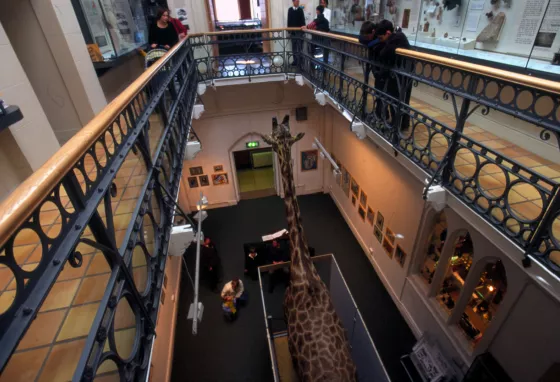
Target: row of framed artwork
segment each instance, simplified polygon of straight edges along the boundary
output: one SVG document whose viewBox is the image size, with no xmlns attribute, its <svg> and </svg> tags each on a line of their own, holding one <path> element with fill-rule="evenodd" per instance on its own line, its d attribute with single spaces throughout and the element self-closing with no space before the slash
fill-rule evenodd
<svg viewBox="0 0 560 382">
<path fill-rule="evenodd" d="M 188 183 L 190 188 L 206 187 L 210 185 L 208 175 L 204 175 L 204 172 L 202 166 L 198 166 L 196 167 L 190 167 L 189 170 L 191 176 L 188 179 Z M 223 165 L 214 165 L 213 168 L 215 173 L 211 174 L 212 182 L 213 186 L 226 185 L 229 183 L 228 174 L 223 171 Z"/>
<path fill-rule="evenodd" d="M 404 267 L 407 255 L 403 249 L 399 244 L 395 245 L 395 235 L 392 230 L 388 227 L 384 227 L 384 217 L 381 211 L 377 211 L 377 218 L 374 209 L 368 203 L 368 198 L 366 193 L 360 187 L 356 179 L 352 177 L 348 171 L 332 153 L 331 156 L 341 171 L 341 176 L 337 178 L 337 183 L 341 188 L 343 192 L 347 197 L 351 197 L 351 201 L 354 208 L 358 203 L 358 214 L 363 221 L 368 223 L 374 227 L 374 236 L 381 245 L 389 257 L 393 259 L 393 254 L 400 266 Z M 385 235 L 382 234 L 385 228 Z"/>
</svg>

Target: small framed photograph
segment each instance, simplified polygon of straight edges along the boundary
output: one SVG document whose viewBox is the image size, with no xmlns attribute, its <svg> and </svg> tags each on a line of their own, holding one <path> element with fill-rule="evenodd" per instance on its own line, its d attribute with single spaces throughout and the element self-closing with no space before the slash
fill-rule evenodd
<svg viewBox="0 0 560 382">
<path fill-rule="evenodd" d="M 395 245 L 395 235 L 392 230 L 388 227 L 386 229 L 386 237 L 393 246 Z"/>
<path fill-rule="evenodd" d="M 362 221 L 364 221 L 365 223 L 366 212 L 362 206 L 359 206 L 358 212 L 360 217 L 361 217 Z"/>
<path fill-rule="evenodd" d="M 382 245 L 389 258 L 392 258 L 393 256 L 394 247 L 387 239 L 387 237 L 384 237 Z"/>
<path fill-rule="evenodd" d="M 202 175 L 200 176 L 199 177 L 199 182 L 201 187 L 209 186 L 210 185 L 208 175 Z"/>
<path fill-rule="evenodd" d="M 215 172 L 223 172 L 223 165 L 217 165 L 213 166 L 214 173 Z"/>
<path fill-rule="evenodd" d="M 380 211 L 378 211 L 377 214 L 376 226 L 378 226 L 381 231 L 383 230 L 384 222 L 384 218 Z"/>
<path fill-rule="evenodd" d="M 188 177 L 188 183 L 190 188 L 195 188 L 199 187 L 198 180 L 196 176 L 192 177 Z"/>
<path fill-rule="evenodd" d="M 377 226 L 375 226 L 374 229 L 374 235 L 376 239 L 377 239 L 380 244 L 382 243 L 383 235 L 381 229 Z"/>
<path fill-rule="evenodd" d="M 368 206 L 367 211 L 367 220 L 373 227 L 374 223 L 374 218 L 375 214 L 373 210 L 370 206 Z"/>
<path fill-rule="evenodd" d="M 317 170 L 318 166 L 318 150 L 310 150 L 306 151 L 302 151 L 301 154 L 301 171 L 304 171 Z"/>
<path fill-rule="evenodd" d="M 219 174 L 212 174 L 212 182 L 214 186 L 223 185 L 225 185 L 229 183 L 227 173 L 223 173 Z"/>
<path fill-rule="evenodd" d="M 352 205 L 355 206 L 356 206 L 356 198 L 353 194 L 351 200 L 352 201 Z"/>
<path fill-rule="evenodd" d="M 351 190 L 353 194 L 357 199 L 359 195 L 360 188 L 358 184 L 354 178 L 352 178 L 351 181 Z"/>
<path fill-rule="evenodd" d="M 365 209 L 367 205 L 367 196 L 363 190 L 363 188 L 360 192 L 360 205 Z"/>
<path fill-rule="evenodd" d="M 398 245 L 396 246 L 395 257 L 400 266 L 403 268 L 406 260 L 406 256 L 407 256 L 403 249 L 402 249 L 400 245 Z"/>
<path fill-rule="evenodd" d="M 203 170 L 202 166 L 196 166 L 198 167 L 193 167 L 189 168 L 190 174 L 192 176 L 196 176 L 201 175 L 203 174 Z"/>
</svg>

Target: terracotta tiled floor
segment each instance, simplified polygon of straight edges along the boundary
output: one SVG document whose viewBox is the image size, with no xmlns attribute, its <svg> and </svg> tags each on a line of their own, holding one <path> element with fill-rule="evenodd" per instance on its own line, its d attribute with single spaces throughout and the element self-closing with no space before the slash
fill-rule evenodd
<svg viewBox="0 0 560 382">
<path fill-rule="evenodd" d="M 70 381 L 82 353 L 83 347 L 110 277 L 110 269 L 103 254 L 81 243 L 77 249 L 84 255 L 81 268 L 73 268 L 67 263 L 45 300 L 37 316 L 23 338 L 0 378 L 0 382 L 35 381 Z M 147 174 L 146 168 L 139 156 L 130 152 L 116 176 L 117 195 L 112 201 L 117 242 L 121 246 Z M 130 354 L 135 336 L 135 320 L 132 310 L 124 298 L 118 305 L 115 320 L 117 351 L 125 358 Z M 38 236 L 33 230 L 26 230 L 20 233 L 15 241 L 14 255 L 18 264 L 22 269 L 30 271 L 36 268 L 41 258 Z M 9 308 L 16 294 L 16 284 L 11 271 L 5 267 L 0 267 L 0 314 Z M 40 221 L 48 236 L 56 237 L 60 231 L 60 214 L 54 203 L 47 203 L 41 208 Z M 140 250 L 133 253 L 133 276 L 140 293 L 145 289 L 147 277 L 144 253 Z M 150 117 L 150 147 L 153 155 L 164 128 L 158 115 Z M 117 366 L 111 361 L 103 364 L 97 372 L 98 380 L 114 380 Z M 149 251 L 153 250 L 154 231 L 150 230 L 151 220 L 145 219 L 144 233 Z M 86 158 L 85 165 L 89 179 L 97 177 L 92 158 Z M 87 228 L 82 237 L 93 238 L 91 231 Z M 97 209 L 105 220 L 105 212 L 102 205 Z M 101 146 L 97 151 L 97 156 L 102 156 L 104 152 Z M 83 176 L 79 176 L 81 185 L 85 183 Z M 65 204 L 70 201 L 64 196 Z"/>
</svg>

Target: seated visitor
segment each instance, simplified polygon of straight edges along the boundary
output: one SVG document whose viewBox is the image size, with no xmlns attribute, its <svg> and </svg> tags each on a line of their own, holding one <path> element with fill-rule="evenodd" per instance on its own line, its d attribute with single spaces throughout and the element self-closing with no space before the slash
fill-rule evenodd
<svg viewBox="0 0 560 382">
<path fill-rule="evenodd" d="M 179 38 L 176 30 L 172 23 L 168 22 L 170 21 L 169 11 L 165 9 L 158 10 L 156 19 L 155 23 L 151 26 L 149 34 L 149 43 L 151 48 L 154 49 L 158 47 L 158 46 L 168 50 L 178 42 Z"/>
<path fill-rule="evenodd" d="M 236 306 L 238 302 L 244 302 L 246 299 L 246 294 L 244 290 L 243 282 L 238 278 L 233 278 L 230 282 L 226 283 L 223 288 L 221 293 L 221 297 L 224 302 L 233 302 L 234 306 Z"/>
<path fill-rule="evenodd" d="M 289 280 L 289 268 L 281 268 L 269 272 L 269 287 L 268 289 L 269 293 L 273 293 L 275 286 L 279 283 L 284 282 L 287 287 Z M 289 261 L 289 257 L 286 252 L 282 250 L 278 241 L 274 240 L 270 249 L 269 258 L 272 264 L 279 264 L 283 262 Z"/>
<path fill-rule="evenodd" d="M 254 247 L 251 247 L 248 254 L 245 257 L 245 273 L 255 281 L 258 277 L 258 268 L 261 264 L 262 266 L 263 256 L 259 256 L 259 255 Z"/>
</svg>

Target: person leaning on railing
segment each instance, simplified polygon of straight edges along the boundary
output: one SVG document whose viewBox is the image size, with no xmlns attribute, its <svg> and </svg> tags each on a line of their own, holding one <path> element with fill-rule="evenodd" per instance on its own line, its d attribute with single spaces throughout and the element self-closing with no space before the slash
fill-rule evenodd
<svg viewBox="0 0 560 382">
<path fill-rule="evenodd" d="M 399 83 L 396 77 L 390 75 L 390 68 L 395 65 L 397 59 L 396 48 L 410 49 L 410 45 L 406 36 L 401 31 L 395 31 L 392 22 L 383 19 L 377 26 L 375 34 L 380 41 L 380 44 L 374 48 L 374 52 L 375 60 L 384 65 L 386 69 L 383 69 L 374 74 L 376 81 L 382 81 L 386 93 L 395 98 L 409 105 L 411 93 L 412 83 L 403 89 L 404 95 L 400 97 Z M 396 111 L 394 107 L 390 106 L 386 110 L 390 110 L 391 114 L 391 125 L 396 128 Z M 401 120 L 400 129 L 407 129 L 409 125 L 409 116 L 405 114 Z M 382 89 L 376 83 L 376 89 Z"/>
<path fill-rule="evenodd" d="M 368 58 L 370 62 L 374 61 L 378 50 L 383 47 L 379 38 L 377 38 L 376 33 L 377 24 L 370 21 L 365 21 L 360 29 L 359 42 L 368 48 Z M 364 81 L 369 84 L 369 74 L 373 71 L 375 76 L 376 72 L 372 63 L 368 63 L 366 66 L 365 76 Z M 383 91 L 384 82 L 382 78 L 378 80 L 376 77 L 374 87 L 377 89 Z M 381 113 L 382 107 L 380 102 L 376 106 L 376 115 L 379 120 L 381 117 Z"/>
</svg>

